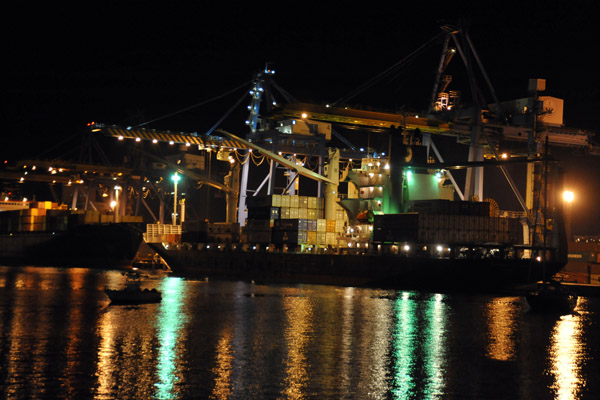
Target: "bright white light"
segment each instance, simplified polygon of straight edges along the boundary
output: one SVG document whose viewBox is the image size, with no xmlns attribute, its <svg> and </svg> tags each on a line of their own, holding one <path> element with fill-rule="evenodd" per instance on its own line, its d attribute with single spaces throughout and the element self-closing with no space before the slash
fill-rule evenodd
<svg viewBox="0 0 600 400">
<path fill-rule="evenodd" d="M 568 203 L 569 203 L 573 202 L 574 198 L 574 194 L 572 191 L 566 190 L 563 193 L 563 200 Z"/>
</svg>

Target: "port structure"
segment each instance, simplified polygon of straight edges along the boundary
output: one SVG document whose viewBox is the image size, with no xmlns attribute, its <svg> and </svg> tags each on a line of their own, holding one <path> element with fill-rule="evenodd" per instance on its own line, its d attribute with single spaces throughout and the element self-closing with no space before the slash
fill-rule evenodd
<svg viewBox="0 0 600 400">
<path fill-rule="evenodd" d="M 391 206 L 402 202 L 409 170 L 428 170 L 440 173 L 451 182 L 454 191 L 460 200 L 483 200 L 483 166 L 495 165 L 500 167 L 518 200 L 528 227 L 547 225 L 542 221 L 547 217 L 531 210 L 549 202 L 543 196 L 548 167 L 541 166 L 546 161 L 549 146 L 567 146 L 583 148 L 594 154 L 596 149 L 591 146 L 588 132 L 565 127 L 562 122 L 563 100 L 539 94 L 545 90 L 545 80 L 531 79 L 527 97 L 506 102 L 498 100 L 468 36 L 461 30 L 442 27 L 445 40 L 429 110 L 423 115 L 360 110 L 345 107 L 300 103 L 295 101 L 283 106 L 272 101 L 273 71 L 266 68 L 257 75 L 249 91 L 251 97 L 247 124 L 249 129 L 245 137 L 217 129 L 205 135 L 93 124 L 92 129 L 122 140 L 147 141 L 167 143 L 186 149 L 192 147 L 217 154 L 217 159 L 231 163 L 231 171 L 224 183 L 212 181 L 178 165 L 168 164 L 182 174 L 227 193 L 227 221 L 244 224 L 247 217 L 246 199 L 263 194 L 297 194 L 300 175 L 317 182 L 316 197 L 339 198 L 337 185 L 341 182 L 351 182 L 359 191 L 361 176 L 352 166 L 356 162 L 368 177 L 364 187 L 383 187 L 387 191 L 375 203 L 382 203 L 382 207 L 374 210 L 372 201 L 370 211 L 393 213 L 407 211 Z M 492 94 L 493 102 L 487 104 L 480 94 L 478 83 L 473 79 L 470 83 L 474 101 L 471 107 L 460 107 L 458 91 L 447 91 L 451 78 L 442 74 L 455 53 L 459 54 L 467 66 L 479 65 L 484 82 Z M 388 152 L 378 153 L 371 148 L 358 147 L 335 130 L 339 127 L 388 133 L 389 140 Z M 469 159 L 460 163 L 445 163 L 442 153 L 435 143 L 438 137 L 450 137 L 460 144 L 469 146 Z M 525 162 L 529 171 L 525 198 L 503 166 L 512 162 Z M 263 180 L 254 188 L 250 188 L 251 161 L 256 157 L 264 157 L 269 168 Z M 526 147 L 518 155 L 505 159 L 501 152 L 502 146 L 508 143 Z M 459 186 L 450 171 L 454 168 L 467 168 L 467 176 L 464 188 Z M 340 205 L 354 218 L 364 211 L 341 198 Z M 277 169 L 283 169 L 286 182 L 283 187 L 276 187 Z M 346 147 L 331 146 L 332 139 L 336 139 Z M 314 168 L 309 170 L 303 166 L 314 160 Z M 448 46 L 452 41 L 456 46 L 456 51 Z"/>
</svg>

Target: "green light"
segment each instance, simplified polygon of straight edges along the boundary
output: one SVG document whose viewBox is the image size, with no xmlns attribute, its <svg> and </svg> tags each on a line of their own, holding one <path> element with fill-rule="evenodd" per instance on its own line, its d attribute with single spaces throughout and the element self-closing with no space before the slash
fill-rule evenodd
<svg viewBox="0 0 600 400">
<path fill-rule="evenodd" d="M 176 172 L 172 177 L 173 182 L 177 183 L 178 181 L 179 183 L 180 177 Z"/>
</svg>

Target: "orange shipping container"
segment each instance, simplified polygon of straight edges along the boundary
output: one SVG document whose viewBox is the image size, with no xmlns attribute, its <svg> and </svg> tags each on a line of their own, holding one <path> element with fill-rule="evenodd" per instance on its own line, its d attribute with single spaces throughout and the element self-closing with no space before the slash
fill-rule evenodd
<svg viewBox="0 0 600 400">
<path fill-rule="evenodd" d="M 326 232 L 335 232 L 336 225 L 336 221 L 334 220 L 327 220 L 326 223 Z"/>
</svg>

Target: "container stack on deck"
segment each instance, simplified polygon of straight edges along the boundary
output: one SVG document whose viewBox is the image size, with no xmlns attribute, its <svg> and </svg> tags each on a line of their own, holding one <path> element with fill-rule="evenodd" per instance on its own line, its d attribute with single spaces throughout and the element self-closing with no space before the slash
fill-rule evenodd
<svg viewBox="0 0 600 400">
<path fill-rule="evenodd" d="M 238 223 L 227 223 L 223 222 L 215 223 L 210 223 L 206 221 L 186 221 L 179 225 L 155 224 L 147 225 L 146 241 L 157 242 L 166 242 L 209 243 L 238 243 L 240 240 L 240 227 Z"/>
<path fill-rule="evenodd" d="M 433 200 L 428 201 L 414 202 L 409 208 L 412 212 L 401 214 L 376 215 L 374 219 L 374 241 L 380 243 L 393 243 L 406 242 L 429 243 L 462 244 L 491 243 L 522 244 L 521 224 L 518 218 L 494 217 L 490 216 L 490 207 L 488 202 L 453 202 L 442 200 Z"/>
<path fill-rule="evenodd" d="M 114 214 L 107 214 L 92 210 L 68 210 L 65 205 L 61 207 L 56 203 L 46 201 L 42 202 L 31 202 L 28 209 L 0 212 L 0 233 L 33 232 L 66 231 L 72 227 L 79 225 L 90 224 L 102 224 L 115 222 L 114 218 Z M 132 216 L 120 216 L 119 222 L 142 222 L 142 217 Z"/>
<path fill-rule="evenodd" d="M 323 219 L 323 199 L 315 197 L 291 195 L 252 196 L 247 200 L 248 210 L 248 217 L 245 230 L 248 243 L 284 245 L 291 245 L 336 246 L 338 237 L 344 230 L 343 210 L 338 210 L 335 221 Z"/>
</svg>

